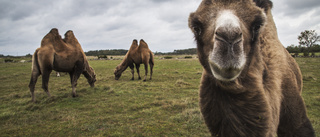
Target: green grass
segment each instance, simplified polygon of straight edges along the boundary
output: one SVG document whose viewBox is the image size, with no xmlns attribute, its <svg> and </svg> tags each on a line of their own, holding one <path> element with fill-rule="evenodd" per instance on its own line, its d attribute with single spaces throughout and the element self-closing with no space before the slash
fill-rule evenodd
<svg viewBox="0 0 320 137">
<path fill-rule="evenodd" d="M 315 52 L 314 55 L 316 56 L 320 56 L 320 52 Z M 304 53 L 298 53 L 298 56 L 304 56 Z M 291 55 L 295 55 L 295 53 L 290 53 Z M 309 55 L 310 56 L 313 54 L 310 52 Z"/>
<path fill-rule="evenodd" d="M 315 130 L 317 136 L 320 136 L 320 58 L 295 58 L 299 65 L 303 75 L 303 90 L 302 95 L 304 99 L 307 108 L 308 114 L 309 119 L 310 119 Z"/>
<path fill-rule="evenodd" d="M 0 88 L 0 135 L 3 136 L 210 136 L 209 132 L 206 127 L 200 113 L 198 103 L 198 90 L 201 76 L 202 68 L 197 59 L 174 59 L 164 60 L 156 57 L 155 63 L 153 80 L 145 82 L 137 79 L 137 75 L 135 75 L 136 80 L 131 81 L 131 74 L 129 69 L 124 72 L 122 76 L 118 81 L 114 80 L 113 70 L 122 60 L 94 60 L 90 61 L 90 65 L 95 69 L 97 76 L 97 81 L 94 88 L 90 88 L 86 80 L 83 76 L 79 79 L 77 89 L 78 97 L 72 98 L 70 81 L 68 75 L 62 73 L 62 77 L 55 77 L 53 72 L 50 78 L 49 87 L 52 97 L 48 98 L 41 88 L 41 77 L 39 77 L 35 93 L 37 102 L 32 104 L 28 85 L 31 73 L 31 63 L 0 63 L 0 77 L 1 81 Z M 320 77 L 320 58 L 296 58 L 301 67 L 302 72 L 304 76 L 304 87 L 303 96 L 305 100 L 308 111 L 308 115 L 318 135 L 320 132 L 320 96 L 319 91 L 320 87 L 319 83 Z M 140 69 L 140 71 L 143 77 L 144 71 L 143 64 Z"/>
</svg>

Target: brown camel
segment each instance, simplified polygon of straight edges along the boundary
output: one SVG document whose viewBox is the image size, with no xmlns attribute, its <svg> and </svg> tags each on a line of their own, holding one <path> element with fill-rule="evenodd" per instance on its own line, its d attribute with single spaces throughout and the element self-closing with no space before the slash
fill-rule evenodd
<svg viewBox="0 0 320 137">
<path fill-rule="evenodd" d="M 132 75 L 132 79 L 130 80 L 134 80 L 134 64 L 135 64 L 139 79 L 141 79 L 139 71 L 140 64 L 144 64 L 145 68 L 145 74 L 144 81 L 146 81 L 146 79 L 148 71 L 148 63 L 150 66 L 150 80 L 152 79 L 153 69 L 154 63 L 153 54 L 149 48 L 146 42 L 142 39 L 141 38 L 139 45 L 138 47 L 138 43 L 137 40 L 133 40 L 132 44 L 129 50 L 125 56 L 123 60 L 116 68 L 114 72 L 115 78 L 117 80 L 119 79 L 122 73 L 122 72 L 126 70 L 128 66 L 130 67 Z"/>
<path fill-rule="evenodd" d="M 78 41 L 74 35 L 70 30 L 65 33 L 65 37 L 66 38 L 62 39 L 58 32 L 58 30 L 54 28 L 42 39 L 41 43 L 41 47 L 36 50 L 33 56 L 32 63 L 32 73 L 30 82 L 29 86 L 32 97 L 32 101 L 36 102 L 35 101 L 35 97 L 34 93 L 35 85 L 39 76 L 42 75 L 42 87 L 49 97 L 51 96 L 48 89 L 48 85 L 50 73 L 54 70 L 60 72 L 68 72 L 70 76 L 72 88 L 72 94 L 74 98 L 76 95 L 76 89 L 77 81 L 82 73 L 87 79 L 91 87 L 93 87 L 96 80 L 96 76 L 94 71 L 92 67 L 90 67 L 85 55 Z"/>
<path fill-rule="evenodd" d="M 310 137 L 315 136 L 313 128 L 307 116 L 304 102 L 301 96 L 302 88 L 302 79 L 301 72 L 297 64 L 279 41 L 275 24 L 272 15 L 271 10 L 273 3 L 269 0 L 203 0 L 199 7 L 195 12 L 190 14 L 189 21 L 189 26 L 193 32 L 197 46 L 199 60 L 204 69 L 202 76 L 200 90 L 200 108 L 206 124 L 212 135 L 222 137 L 228 136 L 233 137 L 270 137 L 274 136 L 297 137 Z"/>
</svg>

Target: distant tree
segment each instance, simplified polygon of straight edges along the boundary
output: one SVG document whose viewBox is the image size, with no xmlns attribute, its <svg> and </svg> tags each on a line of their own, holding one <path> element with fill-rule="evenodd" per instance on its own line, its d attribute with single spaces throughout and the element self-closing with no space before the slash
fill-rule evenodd
<svg viewBox="0 0 320 137">
<path fill-rule="evenodd" d="M 28 55 L 27 53 L 25 57 L 31 57 L 33 56 L 29 53 Z"/>
<path fill-rule="evenodd" d="M 302 31 L 298 37 L 299 43 L 299 44 L 303 46 L 306 46 L 307 49 L 306 52 L 308 56 L 310 51 L 310 47 L 312 47 L 315 43 L 320 41 L 320 36 L 318 36 L 318 34 L 314 31 L 316 30 L 305 30 L 303 33 Z"/>
<path fill-rule="evenodd" d="M 311 47 L 310 51 L 313 52 L 320 52 L 320 45 L 319 44 L 315 44 Z"/>
<path fill-rule="evenodd" d="M 300 52 L 300 48 L 299 48 L 296 46 L 292 44 L 292 45 L 289 46 L 285 49 L 287 49 L 289 53 L 299 53 Z"/>
</svg>

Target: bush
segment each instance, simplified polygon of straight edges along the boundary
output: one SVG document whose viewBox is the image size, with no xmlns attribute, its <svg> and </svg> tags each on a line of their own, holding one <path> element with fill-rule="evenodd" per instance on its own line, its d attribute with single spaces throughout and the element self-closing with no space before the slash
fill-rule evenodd
<svg viewBox="0 0 320 137">
<path fill-rule="evenodd" d="M 98 59 L 108 59 L 108 56 L 106 55 L 98 55 Z"/>
<path fill-rule="evenodd" d="M 315 53 L 313 51 L 311 54 L 312 57 L 315 57 Z"/>
<path fill-rule="evenodd" d="M 310 56 L 309 55 L 309 53 L 305 52 L 302 54 L 306 57 Z"/>
<path fill-rule="evenodd" d="M 185 59 L 189 59 L 193 57 L 191 56 L 185 56 Z"/>
<path fill-rule="evenodd" d="M 8 62 L 13 62 L 13 60 L 11 59 L 5 59 L 6 64 Z"/>
<path fill-rule="evenodd" d="M 174 57 L 169 56 L 165 56 L 164 59 L 172 59 Z"/>
</svg>

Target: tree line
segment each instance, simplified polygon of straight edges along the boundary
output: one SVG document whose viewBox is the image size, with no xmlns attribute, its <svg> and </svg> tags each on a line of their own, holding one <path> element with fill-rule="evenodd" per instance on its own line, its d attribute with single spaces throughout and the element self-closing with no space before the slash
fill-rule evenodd
<svg viewBox="0 0 320 137">
<path fill-rule="evenodd" d="M 298 46 L 292 45 L 289 46 L 285 49 L 287 49 L 289 53 L 303 53 L 312 52 L 310 53 L 320 52 L 320 46 L 319 44 L 315 44 L 311 47 L 310 48 L 299 45 Z"/>
<path fill-rule="evenodd" d="M 119 49 L 109 49 L 105 50 L 97 50 L 85 52 L 86 56 L 97 56 L 114 55 L 125 55 L 128 51 L 129 50 Z M 175 50 L 172 52 L 156 52 L 153 54 L 158 55 L 192 55 L 197 53 L 197 52 L 196 48 L 191 48 L 189 49 L 183 49 Z"/>
<path fill-rule="evenodd" d="M 183 49 L 175 50 L 172 52 L 156 52 L 153 54 L 158 55 L 190 55 L 197 54 L 197 49 L 195 48 L 190 48 L 188 49 Z"/>
<path fill-rule="evenodd" d="M 93 56 L 108 55 L 125 55 L 128 51 L 129 50 L 121 49 L 110 49 L 105 50 L 97 50 L 85 52 L 86 56 Z"/>
</svg>

